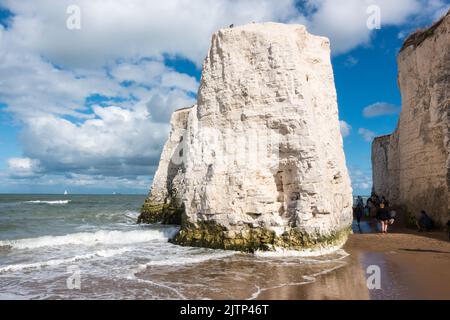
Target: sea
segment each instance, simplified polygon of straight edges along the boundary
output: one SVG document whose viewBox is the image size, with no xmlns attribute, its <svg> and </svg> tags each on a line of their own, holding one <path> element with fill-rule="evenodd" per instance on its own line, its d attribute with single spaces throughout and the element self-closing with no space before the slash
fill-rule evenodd
<svg viewBox="0 0 450 320">
<path fill-rule="evenodd" d="M 258 299 L 262 293 L 279 288 L 311 284 L 319 277 L 345 266 L 348 255 L 344 250 L 337 248 L 325 252 L 293 252 L 281 251 L 250 254 L 230 251 L 178 246 L 168 241 L 178 233 L 179 227 L 158 224 L 140 225 L 136 223 L 145 195 L 60 195 L 2 194 L 0 198 L 0 299 Z"/>
</svg>

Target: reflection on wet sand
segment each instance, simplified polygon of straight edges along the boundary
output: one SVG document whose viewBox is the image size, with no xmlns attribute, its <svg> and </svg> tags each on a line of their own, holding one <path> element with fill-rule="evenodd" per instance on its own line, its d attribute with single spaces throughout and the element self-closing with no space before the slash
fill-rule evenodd
<svg viewBox="0 0 450 320">
<path fill-rule="evenodd" d="M 324 275 L 335 271 L 347 265 L 348 255 L 345 251 L 340 250 L 336 253 L 324 256 L 311 258 L 303 257 L 281 257 L 271 258 L 240 254 L 221 260 L 214 260 L 195 265 L 175 266 L 166 268 L 151 267 L 136 275 L 139 279 L 163 283 L 185 297 L 191 299 L 259 299 L 269 294 L 273 290 L 278 290 L 279 294 L 275 299 L 289 299 L 289 293 L 284 293 L 283 288 L 301 286 L 315 282 Z"/>
<path fill-rule="evenodd" d="M 261 299 L 288 299 L 317 300 L 348 299 L 356 300 L 363 299 L 370 299 L 369 291 L 366 285 L 366 278 L 362 268 L 360 267 L 358 254 L 347 257 L 345 265 L 330 272 L 317 277 L 316 281 L 302 286 L 287 286 L 274 290 L 269 290 L 258 297 Z"/>
<path fill-rule="evenodd" d="M 368 222 L 360 225 L 363 233 L 352 234 L 343 249 L 331 254 L 318 257 L 262 257 L 237 253 L 224 259 L 212 260 L 203 263 L 160 267 L 152 266 L 136 274 L 136 278 L 147 284 L 153 295 L 176 299 L 182 298 L 193 299 L 373 299 L 450 299 L 450 243 L 444 239 L 444 234 L 418 234 L 406 229 L 393 229 L 395 233 L 385 234 L 375 233 L 375 225 Z M 378 266 L 380 271 L 380 288 L 368 288 L 367 283 L 369 266 Z"/>
<path fill-rule="evenodd" d="M 381 290 L 371 290 L 371 299 L 450 299 L 450 251 L 450 243 L 446 241 L 437 233 L 425 235 L 413 233 L 409 230 L 403 230 L 403 233 L 361 235 L 357 237 L 351 237 L 346 246 L 347 250 L 361 253 L 361 267 L 365 268 L 369 265 L 379 265 L 381 270 Z"/>
</svg>

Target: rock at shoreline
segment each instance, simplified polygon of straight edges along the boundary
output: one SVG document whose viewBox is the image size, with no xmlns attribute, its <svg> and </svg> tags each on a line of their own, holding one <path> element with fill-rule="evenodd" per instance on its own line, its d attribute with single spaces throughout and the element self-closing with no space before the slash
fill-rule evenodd
<svg viewBox="0 0 450 320">
<path fill-rule="evenodd" d="M 181 216 L 183 212 L 182 193 L 183 195 L 185 167 L 183 161 L 183 140 L 187 125 L 187 119 L 191 108 L 177 110 L 172 114 L 171 121 L 171 130 L 168 139 L 163 148 L 158 168 L 153 178 L 152 186 L 149 194 L 141 210 L 141 214 L 138 219 L 138 223 L 152 223 L 161 222 L 165 224 L 181 224 Z"/>
<path fill-rule="evenodd" d="M 398 81 L 402 96 L 402 109 L 397 127 L 393 134 L 376 138 L 372 145 L 373 187 L 375 192 L 386 197 L 393 205 L 403 208 L 411 223 L 423 208 L 442 227 L 450 218 L 449 203 L 450 171 L 449 143 L 450 99 L 450 16 L 448 12 L 443 18 L 427 29 L 416 32 L 408 37 L 398 56 L 398 66 L 399 72 Z"/>
<path fill-rule="evenodd" d="M 210 51 L 204 63 L 197 105 L 182 114 L 187 116 L 186 125 L 175 126 L 172 117 L 172 133 L 165 147 L 147 204 L 150 209 L 155 204 L 162 204 L 182 212 L 181 230 L 173 241 L 179 244 L 250 251 L 259 249 L 268 250 L 278 247 L 299 249 L 342 244 L 346 239 L 352 219 L 352 193 L 343 150 L 328 39 L 309 34 L 304 26 L 264 23 L 224 29 L 213 34 Z M 169 170 L 168 160 L 182 148 L 182 163 Z"/>
</svg>

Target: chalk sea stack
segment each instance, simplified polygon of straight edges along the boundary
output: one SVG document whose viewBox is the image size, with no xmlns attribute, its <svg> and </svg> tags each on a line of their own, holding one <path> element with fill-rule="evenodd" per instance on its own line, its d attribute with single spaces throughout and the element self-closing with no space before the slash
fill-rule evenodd
<svg viewBox="0 0 450 320">
<path fill-rule="evenodd" d="M 405 212 L 409 222 L 413 222 L 421 210 L 425 210 L 439 225 L 444 226 L 450 218 L 449 196 L 450 178 L 449 136 L 450 104 L 450 16 L 449 11 L 444 17 L 427 29 L 417 31 L 407 38 L 398 56 L 398 82 L 402 97 L 402 109 L 396 130 L 392 134 L 379 137 L 374 140 L 372 146 L 373 186 L 375 192 L 386 197 L 392 205 L 397 206 Z"/>
<path fill-rule="evenodd" d="M 262 23 L 223 29 L 213 34 L 209 52 L 204 62 L 197 104 L 190 108 L 177 111 L 172 116 L 172 131 L 163 151 L 149 196 L 143 207 L 140 222 L 180 222 L 181 230 L 173 240 L 177 244 L 248 251 L 281 248 L 298 250 L 344 244 L 349 231 L 352 219 L 352 191 L 346 165 L 339 125 L 336 93 L 330 57 L 330 44 L 327 38 L 311 35 L 304 26 L 273 23 Z"/>
</svg>

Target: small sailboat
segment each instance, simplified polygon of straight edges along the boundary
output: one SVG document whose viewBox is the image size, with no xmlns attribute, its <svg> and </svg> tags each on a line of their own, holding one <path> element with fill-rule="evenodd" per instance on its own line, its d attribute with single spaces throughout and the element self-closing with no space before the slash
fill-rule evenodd
<svg viewBox="0 0 450 320">
<path fill-rule="evenodd" d="M 64 195 L 68 195 L 68 191 L 66 189 L 64 192 Z"/>
</svg>

